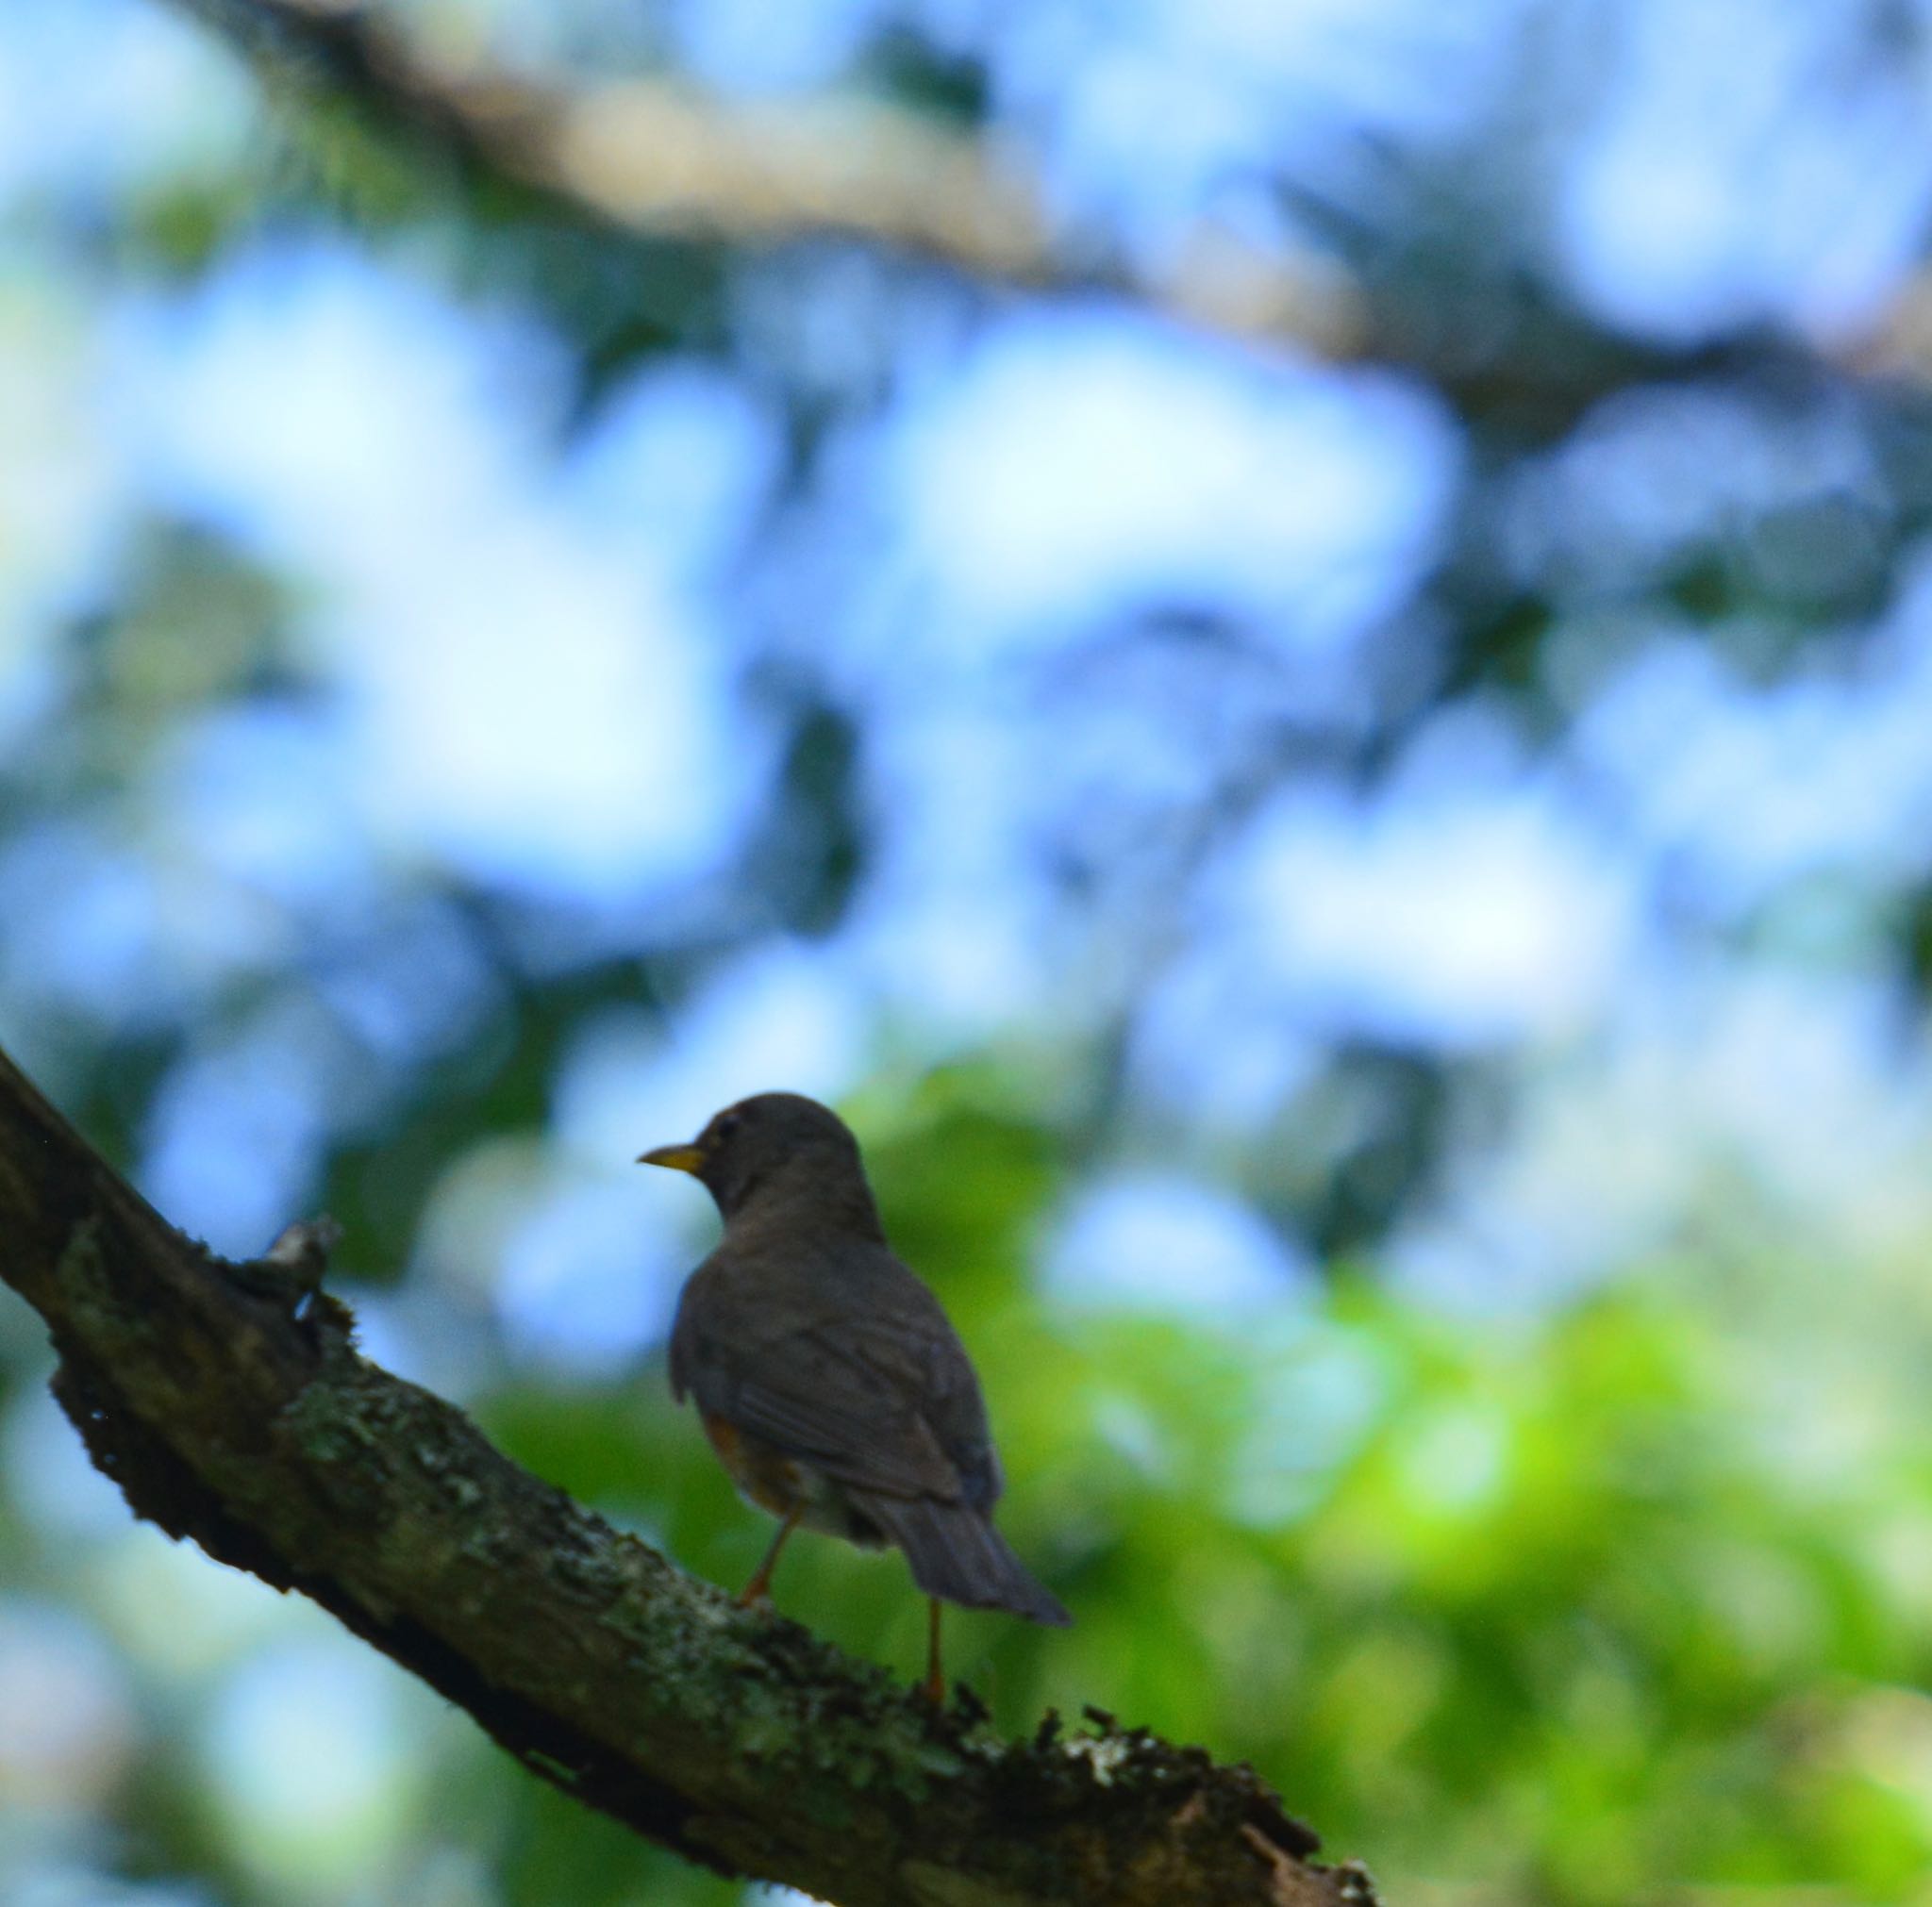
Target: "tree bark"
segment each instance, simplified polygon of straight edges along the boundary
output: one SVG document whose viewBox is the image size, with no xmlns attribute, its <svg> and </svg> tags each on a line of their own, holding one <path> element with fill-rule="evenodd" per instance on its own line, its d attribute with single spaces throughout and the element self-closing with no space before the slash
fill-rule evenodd
<svg viewBox="0 0 1932 1907">
<path fill-rule="evenodd" d="M 532 1772 L 697 1864 L 794 1886 L 847 1907 L 1374 1907 L 1363 1871 L 1312 1863 L 1317 1842 L 1252 1772 L 1107 1720 L 1070 1738 L 1051 1716 L 1030 1741 L 995 1738 L 968 1700 L 943 1711 L 786 1620 L 734 1603 L 502 1456 L 459 1410 L 359 1356 L 347 1309 L 316 1288 L 317 1237 L 296 1229 L 287 1252 L 238 1267 L 171 1228 L 0 1053 L 0 1275 L 42 1314 L 60 1359 L 55 1392 L 136 1514 L 280 1589 L 299 1591 L 461 1708 Z"/>
</svg>

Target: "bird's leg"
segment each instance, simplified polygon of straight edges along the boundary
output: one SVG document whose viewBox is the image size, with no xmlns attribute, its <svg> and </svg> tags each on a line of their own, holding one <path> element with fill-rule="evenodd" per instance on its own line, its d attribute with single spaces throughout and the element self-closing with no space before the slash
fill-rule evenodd
<svg viewBox="0 0 1932 1907">
<path fill-rule="evenodd" d="M 929 1644 L 927 1675 L 924 1686 L 924 1694 L 937 1707 L 944 1704 L 945 1683 L 941 1667 L 941 1602 L 939 1598 L 932 1596 L 929 1600 Z"/>
<path fill-rule="evenodd" d="M 767 1599 L 771 1578 L 784 1545 L 798 1525 L 803 1514 L 802 1505 L 787 1513 L 763 1559 L 752 1577 L 735 1600 L 739 1607 L 750 1606 Z"/>
</svg>

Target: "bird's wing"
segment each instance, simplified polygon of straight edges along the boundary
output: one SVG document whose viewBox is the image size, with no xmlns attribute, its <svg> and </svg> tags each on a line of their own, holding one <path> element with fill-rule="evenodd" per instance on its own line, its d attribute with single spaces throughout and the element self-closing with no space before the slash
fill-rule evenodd
<svg viewBox="0 0 1932 1907">
<path fill-rule="evenodd" d="M 909 1318 L 842 1310 L 780 1335 L 763 1333 L 748 1343 L 708 1332 L 702 1302 L 682 1306 L 673 1347 L 673 1376 L 680 1393 L 688 1388 L 703 1412 L 719 1414 L 740 1430 L 765 1439 L 848 1487 L 902 1497 L 929 1497 L 985 1507 L 997 1493 L 997 1476 L 977 1386 L 969 1361 L 935 1302 Z"/>
</svg>

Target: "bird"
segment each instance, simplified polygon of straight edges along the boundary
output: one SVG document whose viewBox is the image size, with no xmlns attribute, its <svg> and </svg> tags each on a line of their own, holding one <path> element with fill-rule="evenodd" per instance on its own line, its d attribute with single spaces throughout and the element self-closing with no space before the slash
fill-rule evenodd
<svg viewBox="0 0 1932 1907">
<path fill-rule="evenodd" d="M 637 1161 L 692 1174 L 709 1190 L 724 1226 L 721 1241 L 683 1285 L 669 1342 L 669 1377 L 675 1401 L 692 1401 L 711 1447 L 745 1500 L 780 1519 L 778 1532 L 737 1601 L 762 1605 L 785 1543 L 801 1525 L 869 1548 L 898 1547 L 929 1603 L 926 1697 L 941 1703 L 941 1603 L 1008 1611 L 1039 1623 L 1064 1627 L 1072 1616 L 1033 1576 L 991 1522 L 1004 1481 L 975 1369 L 936 1295 L 890 1248 L 855 1135 L 831 1108 L 800 1094 L 771 1090 L 743 1099 L 717 1113 L 694 1140 L 647 1150 Z"/>
</svg>

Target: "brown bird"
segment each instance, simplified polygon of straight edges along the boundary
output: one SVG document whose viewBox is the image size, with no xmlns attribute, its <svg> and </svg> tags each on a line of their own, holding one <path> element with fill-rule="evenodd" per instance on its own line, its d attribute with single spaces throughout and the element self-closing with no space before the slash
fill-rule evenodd
<svg viewBox="0 0 1932 1907">
<path fill-rule="evenodd" d="M 772 1091 L 720 1111 L 695 1141 L 647 1151 L 640 1161 L 692 1173 L 710 1190 L 724 1223 L 724 1239 L 685 1284 L 671 1336 L 670 1378 L 675 1399 L 693 1398 L 711 1446 L 747 1501 L 781 1518 L 774 1542 L 738 1600 L 747 1604 L 763 1599 L 783 1545 L 801 1523 L 865 1547 L 897 1546 L 930 1600 L 927 1695 L 941 1701 L 940 1601 L 1006 1610 L 1041 1623 L 1066 1625 L 1072 1617 L 1031 1576 L 991 1521 L 1003 1482 L 975 1371 L 935 1295 L 889 1249 L 854 1135 L 831 1110 L 802 1095 Z"/>
</svg>

